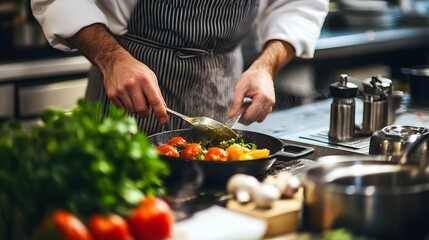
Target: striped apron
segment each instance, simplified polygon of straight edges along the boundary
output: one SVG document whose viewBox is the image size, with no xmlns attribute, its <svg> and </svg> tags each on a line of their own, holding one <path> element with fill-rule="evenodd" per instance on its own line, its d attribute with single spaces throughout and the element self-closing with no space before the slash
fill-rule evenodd
<svg viewBox="0 0 429 240">
<path fill-rule="evenodd" d="M 226 120 L 228 110 L 232 97 L 234 84 L 242 72 L 243 68 L 243 60 L 239 44 L 250 31 L 257 14 L 259 6 L 259 0 L 139 0 L 133 12 L 128 27 L 128 33 L 118 38 L 119 43 L 137 59 L 145 64 L 156 74 L 161 91 L 167 105 L 172 109 L 190 116 L 207 116 L 222 122 Z M 106 107 L 110 102 L 106 95 L 103 84 L 103 77 L 99 69 L 93 65 L 90 72 L 86 98 L 91 101 L 99 100 L 103 103 L 102 111 L 107 114 Z M 158 132 L 189 127 L 187 123 L 179 119 L 170 117 L 168 123 L 164 125 L 160 125 L 153 114 L 146 118 L 141 118 L 134 114 L 138 121 L 139 129 L 150 135 Z"/>
</svg>

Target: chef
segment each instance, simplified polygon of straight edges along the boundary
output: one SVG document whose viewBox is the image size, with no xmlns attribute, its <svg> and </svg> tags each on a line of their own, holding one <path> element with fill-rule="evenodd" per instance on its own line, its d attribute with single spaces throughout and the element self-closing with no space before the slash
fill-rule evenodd
<svg viewBox="0 0 429 240">
<path fill-rule="evenodd" d="M 311 58 L 328 10 L 328 0 L 125 0 L 31 0 L 32 13 L 41 25 L 47 38 L 52 46 L 63 51 L 69 51 L 77 49 L 93 63 L 89 76 L 86 98 L 91 101 L 99 100 L 103 103 L 101 111 L 108 115 L 107 106 L 111 103 L 126 110 L 138 119 L 139 128 L 149 135 L 158 132 L 186 127 L 185 123 L 175 117 L 168 120 L 166 106 L 189 116 L 207 116 L 222 122 L 238 111 L 245 96 L 253 100 L 242 117 L 241 123 L 262 122 L 271 111 L 275 103 L 274 78 L 277 72 L 295 57 Z M 260 42 L 261 50 L 259 55 L 244 72 L 240 43 L 253 28 L 254 26 Z"/>
</svg>

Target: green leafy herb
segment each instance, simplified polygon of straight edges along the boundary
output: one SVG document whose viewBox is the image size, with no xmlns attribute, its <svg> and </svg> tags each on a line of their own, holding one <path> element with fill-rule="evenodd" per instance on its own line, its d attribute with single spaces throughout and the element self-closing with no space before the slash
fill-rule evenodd
<svg viewBox="0 0 429 240">
<path fill-rule="evenodd" d="M 11 237 L 11 220 L 23 214 L 24 229 L 30 229 L 40 222 L 43 215 L 55 209 L 61 208 L 69 210 L 84 219 L 94 213 L 112 213 L 125 214 L 138 203 L 142 196 L 149 194 L 155 194 L 163 192 L 162 177 L 168 174 L 168 168 L 160 159 L 156 150 L 147 139 L 145 134 L 138 131 L 136 120 L 126 115 L 123 110 L 110 106 L 108 116 L 102 117 L 99 112 L 101 106 L 98 102 L 90 103 L 83 100 L 78 100 L 78 107 L 69 113 L 59 110 L 51 109 L 45 112 L 42 117 L 42 124 L 34 126 L 28 131 L 24 130 L 17 121 L 11 121 L 3 124 L 0 130 L 0 239 L 6 236 Z"/>
<path fill-rule="evenodd" d="M 246 143 L 243 138 L 239 138 L 235 139 L 232 139 L 220 142 L 220 147 L 223 149 L 225 149 L 234 144 L 238 144 L 249 149 L 257 149 L 257 147 L 255 143 Z"/>
</svg>

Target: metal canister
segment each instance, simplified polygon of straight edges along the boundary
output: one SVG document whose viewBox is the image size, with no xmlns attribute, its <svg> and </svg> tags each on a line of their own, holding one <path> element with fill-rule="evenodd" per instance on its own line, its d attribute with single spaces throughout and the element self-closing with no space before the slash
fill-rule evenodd
<svg viewBox="0 0 429 240">
<path fill-rule="evenodd" d="M 355 84 L 348 82 L 346 74 L 341 74 L 338 82 L 332 83 L 330 86 L 330 93 L 333 98 L 331 105 L 330 126 L 329 133 L 328 135 L 330 140 L 341 141 L 346 141 L 354 139 L 355 127 L 355 97 L 357 96 L 358 88 Z"/>
<path fill-rule="evenodd" d="M 363 112 L 362 134 L 366 135 L 370 135 L 376 131 L 381 129 L 389 124 L 389 109 L 390 97 L 392 93 L 392 82 L 390 79 L 384 78 L 378 75 L 364 81 L 363 86 L 364 103 Z"/>
</svg>

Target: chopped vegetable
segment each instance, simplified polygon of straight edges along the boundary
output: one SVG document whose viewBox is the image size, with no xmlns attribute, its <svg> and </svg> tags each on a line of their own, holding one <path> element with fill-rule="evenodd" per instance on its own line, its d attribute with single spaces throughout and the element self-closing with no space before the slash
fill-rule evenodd
<svg viewBox="0 0 429 240">
<path fill-rule="evenodd" d="M 248 152 L 243 154 L 238 157 L 238 160 L 249 160 L 258 158 L 262 158 L 266 157 L 270 155 L 270 150 L 269 150 L 265 148 L 263 149 L 253 149 Z"/>
<path fill-rule="evenodd" d="M 257 149 L 257 147 L 255 143 L 246 143 L 245 144 L 244 139 L 238 138 L 240 139 L 232 139 L 225 141 L 221 141 L 220 143 L 220 147 L 224 149 L 225 149 L 234 144 L 238 144 L 242 146 L 243 147 L 250 149 Z"/>
<path fill-rule="evenodd" d="M 229 160 L 229 156 L 228 152 L 221 148 L 217 147 L 212 147 L 208 149 L 206 154 L 204 156 L 204 160 L 212 160 L 221 161 L 225 161 Z"/>
<path fill-rule="evenodd" d="M 161 154 L 168 156 L 175 157 L 180 157 L 179 151 L 176 148 L 176 147 L 166 144 L 162 145 L 157 147 L 157 151 Z"/>
<path fill-rule="evenodd" d="M 239 159 L 241 155 L 248 153 L 251 150 L 246 147 L 243 147 L 242 145 L 235 143 L 226 148 L 227 153 L 228 152 L 231 159 Z"/>
<path fill-rule="evenodd" d="M 157 147 L 159 153 L 168 156 L 176 156 L 171 149 L 164 145 L 170 145 L 175 148 L 176 148 L 182 158 L 201 160 L 227 161 L 236 160 L 249 160 L 259 158 L 267 157 L 270 153 L 269 149 L 257 149 L 256 144 L 252 143 L 245 143 L 243 139 L 232 139 L 220 142 L 218 146 L 216 146 L 210 141 L 195 143 L 188 143 L 182 136 L 174 136 L 166 144 Z M 183 148 L 186 143 L 187 145 Z"/>
<path fill-rule="evenodd" d="M 175 136 L 177 137 L 172 137 L 167 143 L 167 144 L 177 148 L 180 153 L 188 144 L 188 143 L 184 138 L 180 136 Z"/>
<path fill-rule="evenodd" d="M 198 143 L 191 143 L 187 145 L 180 154 L 180 157 L 184 158 L 193 159 L 202 159 L 202 158 L 204 155 L 202 146 Z"/>
</svg>

